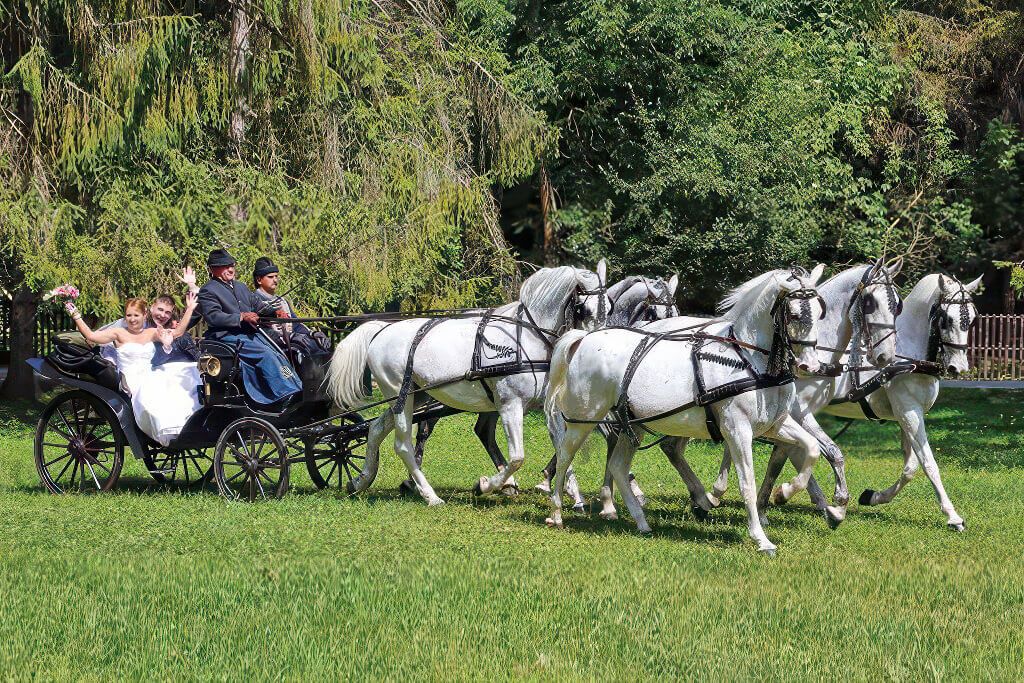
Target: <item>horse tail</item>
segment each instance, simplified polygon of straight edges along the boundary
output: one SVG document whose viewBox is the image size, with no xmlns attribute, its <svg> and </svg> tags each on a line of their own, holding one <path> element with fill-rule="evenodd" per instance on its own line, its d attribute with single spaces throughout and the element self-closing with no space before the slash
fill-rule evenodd
<svg viewBox="0 0 1024 683">
<path fill-rule="evenodd" d="M 580 330 L 570 330 L 560 337 L 553 349 L 548 376 L 548 385 L 544 406 L 550 431 L 553 425 L 561 423 L 557 418 L 561 416 L 561 412 L 558 406 L 558 402 L 564 389 L 569 363 L 578 342 L 586 336 L 587 332 Z"/>
<path fill-rule="evenodd" d="M 369 345 L 378 332 L 390 323 L 383 321 L 371 321 L 361 325 L 343 339 L 337 346 L 333 354 L 327 373 L 327 390 L 337 405 L 342 408 L 354 408 L 364 400 L 363 378 L 367 359 Z"/>
</svg>

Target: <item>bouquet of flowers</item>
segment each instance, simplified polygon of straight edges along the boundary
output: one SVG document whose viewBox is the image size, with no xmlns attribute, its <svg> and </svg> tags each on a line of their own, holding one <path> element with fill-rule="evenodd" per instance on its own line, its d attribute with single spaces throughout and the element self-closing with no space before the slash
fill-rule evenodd
<svg viewBox="0 0 1024 683">
<path fill-rule="evenodd" d="M 80 295 L 80 291 L 74 286 L 70 284 L 64 284 L 50 291 L 43 296 L 43 301 L 49 301 L 57 298 L 59 303 L 76 300 Z"/>
<path fill-rule="evenodd" d="M 79 289 L 71 284 L 64 284 L 50 291 L 43 295 L 43 302 L 52 302 L 57 305 L 62 305 L 68 314 L 74 316 L 76 309 L 74 302 L 80 295 Z"/>
</svg>

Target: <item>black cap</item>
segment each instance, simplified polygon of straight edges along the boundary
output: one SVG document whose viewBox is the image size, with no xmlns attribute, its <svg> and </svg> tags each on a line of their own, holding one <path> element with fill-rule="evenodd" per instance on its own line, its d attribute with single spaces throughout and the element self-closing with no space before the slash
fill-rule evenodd
<svg viewBox="0 0 1024 683">
<path fill-rule="evenodd" d="M 235 260 L 226 249 L 215 249 L 210 252 L 207 261 L 207 267 L 213 267 L 230 266 L 236 264 Z"/>
<path fill-rule="evenodd" d="M 253 277 L 254 282 L 258 283 L 259 279 L 269 274 L 279 272 L 278 268 L 269 257 L 264 256 L 257 259 L 254 266 Z"/>
</svg>

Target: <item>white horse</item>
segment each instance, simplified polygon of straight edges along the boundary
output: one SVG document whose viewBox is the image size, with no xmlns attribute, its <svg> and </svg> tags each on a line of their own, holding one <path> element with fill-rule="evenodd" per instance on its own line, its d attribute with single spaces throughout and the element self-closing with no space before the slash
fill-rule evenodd
<svg viewBox="0 0 1024 683">
<path fill-rule="evenodd" d="M 350 493 L 362 491 L 374 481 L 379 463 L 379 445 L 386 435 L 395 429 L 395 450 L 404 462 L 416 489 L 429 505 L 442 503 L 416 462 L 414 450 L 413 400 L 410 393 L 415 387 L 443 404 L 467 412 L 497 412 L 501 418 L 509 449 L 509 465 L 489 477 L 481 476 L 476 490 L 484 495 L 500 490 L 524 462 L 523 417 L 526 411 L 541 404 L 547 385 L 547 367 L 554 342 L 564 331 L 576 327 L 593 330 L 604 324 L 610 306 L 605 289 L 606 264 L 602 259 L 595 272 L 571 267 L 542 268 L 524 281 L 519 300 L 495 309 L 487 326 L 491 350 L 511 359 L 520 358 L 519 369 L 499 375 L 474 377 L 471 373 L 482 317 L 435 319 L 418 318 L 391 323 L 376 321 L 363 324 L 344 339 L 336 348 L 328 373 L 328 389 L 339 407 L 352 409 L 363 401 L 363 375 L 367 365 L 386 399 L 394 401 L 390 409 L 370 423 L 364 469 L 350 485 Z"/>
<path fill-rule="evenodd" d="M 724 317 L 715 321 L 698 321 L 696 330 L 688 318 L 672 318 L 651 324 L 643 330 L 613 329 L 589 333 L 570 331 L 559 340 L 552 357 L 550 384 L 545 409 L 558 460 L 551 498 L 553 509 L 548 524 L 562 527 L 561 496 L 566 470 L 578 449 L 599 422 L 615 408 L 618 423 L 645 424 L 650 430 L 667 435 L 708 438 L 718 429 L 730 448 L 748 510 L 748 531 L 761 551 L 774 555 L 776 548 L 764 533 L 756 505 L 752 453 L 752 438 L 763 435 L 778 441 L 800 444 L 809 473 L 818 454 L 818 443 L 788 415 L 795 389 L 792 382 L 784 379 L 793 364 L 799 373 L 814 373 L 820 368 L 814 349 L 819 318 L 826 312 L 814 288 L 825 267 L 820 264 L 812 273 L 778 270 L 761 275 L 733 290 L 720 306 Z M 608 467 L 640 532 L 650 533 L 643 511 L 628 483 L 628 469 L 637 444 L 629 434 L 620 435 Z M 740 381 L 746 383 L 745 391 L 716 396 L 713 390 Z"/>
<path fill-rule="evenodd" d="M 678 284 L 678 274 L 668 279 L 631 275 L 607 287 L 607 294 L 610 304 L 606 326 L 642 326 L 651 322 L 680 314 L 675 302 L 675 294 Z M 493 412 L 479 414 L 474 431 L 497 470 L 507 467 L 508 463 L 496 441 L 498 414 Z M 416 442 L 416 460 L 422 469 L 424 446 L 439 418 L 420 422 Z M 570 472 L 567 478 L 565 493 L 574 500 L 574 510 L 583 511 L 585 504 L 574 475 Z M 553 455 L 551 460 L 541 472 L 544 478 L 535 488 L 546 493 L 550 493 L 550 480 L 555 470 L 555 459 Z M 502 491 L 510 496 L 519 492 L 513 476 L 509 477 Z M 615 440 L 608 431 L 602 428 L 602 432 L 608 441 L 608 455 Z M 405 491 L 414 492 L 415 488 L 411 480 L 405 480 L 400 487 Z M 643 494 L 636 488 L 637 495 Z"/>
<path fill-rule="evenodd" d="M 978 290 L 982 277 L 963 285 L 954 277 L 931 273 L 920 280 L 905 299 L 903 311 L 897 321 L 898 340 L 897 349 L 898 357 L 916 365 L 918 371 L 894 377 L 866 399 L 870 411 L 879 419 L 896 421 L 900 428 L 905 463 L 901 475 L 893 485 L 882 491 L 865 490 L 859 498 L 860 505 L 876 505 L 889 503 L 915 475 L 920 465 L 934 488 L 942 512 L 946 515 L 948 528 L 957 531 L 965 530 L 965 522 L 955 509 L 946 492 L 926 432 L 924 417 L 938 399 L 940 385 L 939 374 L 946 373 L 954 376 L 968 371 L 967 343 L 969 330 L 978 314 L 970 295 Z M 868 419 L 860 403 L 839 403 L 822 406 L 824 412 L 848 418 Z M 825 449 L 839 452 L 838 446 L 823 431 L 819 436 Z M 820 506 L 820 490 L 816 485 L 809 492 Z"/>
<path fill-rule="evenodd" d="M 826 303 L 827 313 L 819 328 L 817 350 L 830 352 L 830 367 L 852 366 L 857 372 L 846 371 L 837 377 L 801 377 L 796 380 L 796 397 L 790 411 L 792 417 L 817 439 L 836 476 L 836 484 L 832 505 L 828 506 L 813 478 L 808 484 L 831 527 L 837 526 L 845 517 L 849 497 L 843 457 L 813 416 L 840 396 L 847 396 L 874 375 L 872 368 L 882 368 L 895 361 L 897 352 L 897 318 L 903 306 L 893 280 L 902 267 L 902 259 L 886 267 L 881 258 L 873 264 L 852 267 L 835 275 L 817 288 Z M 727 488 L 730 455 L 727 448 L 711 494 L 706 495 L 703 486 L 695 476 L 685 478 L 697 515 L 706 510 L 702 505 L 706 501 L 717 508 Z M 804 470 L 799 451 L 785 444 L 776 444 L 759 495 L 759 506 L 762 510 L 767 504 L 772 486 L 788 456 L 798 471 Z M 785 503 L 797 488 L 790 485 L 781 487 L 774 492 L 774 503 Z M 664 444 L 667 454 L 671 448 L 685 449 L 685 444 Z"/>
</svg>

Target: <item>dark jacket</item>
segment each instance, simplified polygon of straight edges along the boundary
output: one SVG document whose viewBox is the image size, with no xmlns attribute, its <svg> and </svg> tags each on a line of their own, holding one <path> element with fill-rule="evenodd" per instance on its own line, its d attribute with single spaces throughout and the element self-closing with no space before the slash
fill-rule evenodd
<svg viewBox="0 0 1024 683">
<path fill-rule="evenodd" d="M 207 338 L 218 339 L 226 334 L 236 334 L 253 330 L 248 326 L 242 327 L 240 320 L 241 313 L 257 311 L 262 305 L 263 301 L 242 282 L 237 280 L 227 283 L 217 279 L 210 279 L 199 291 L 196 313 L 200 314 L 208 326 Z"/>
</svg>

